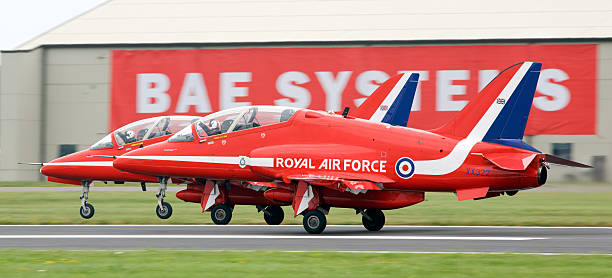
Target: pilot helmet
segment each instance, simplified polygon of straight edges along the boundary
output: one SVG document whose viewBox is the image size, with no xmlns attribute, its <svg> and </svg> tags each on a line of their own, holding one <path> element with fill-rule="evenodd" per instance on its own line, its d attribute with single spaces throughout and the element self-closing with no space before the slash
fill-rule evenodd
<svg viewBox="0 0 612 278">
<path fill-rule="evenodd" d="M 126 133 L 126 137 L 128 140 L 132 140 L 135 139 L 135 135 L 134 131 L 130 130 L 129 129 Z"/>
<path fill-rule="evenodd" d="M 218 129 L 220 126 L 218 121 L 213 119 L 209 121 L 209 127 L 211 130 L 216 129 Z"/>
</svg>

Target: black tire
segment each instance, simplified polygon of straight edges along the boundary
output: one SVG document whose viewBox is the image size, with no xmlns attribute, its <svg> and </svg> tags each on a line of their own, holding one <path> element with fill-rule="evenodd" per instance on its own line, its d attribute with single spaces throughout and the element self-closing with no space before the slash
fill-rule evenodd
<svg viewBox="0 0 612 278">
<path fill-rule="evenodd" d="M 225 225 L 229 223 L 232 217 L 232 210 L 228 205 L 224 204 L 220 204 L 218 205 L 214 205 L 211 210 L 211 218 L 214 223 L 218 225 Z"/>
<path fill-rule="evenodd" d="M 277 225 L 281 224 L 284 219 L 284 212 L 281 206 L 269 206 L 264 213 L 264 218 L 265 222 L 269 225 Z"/>
<path fill-rule="evenodd" d="M 81 217 L 85 219 L 89 219 L 94 216 L 95 211 L 94 206 L 88 203 L 85 203 L 85 207 L 81 207 L 80 209 L 80 213 Z"/>
<path fill-rule="evenodd" d="M 326 218 L 324 214 L 318 210 L 309 210 L 304 216 L 303 221 L 303 225 L 306 231 L 311 234 L 318 234 L 322 233 L 326 226 Z"/>
<path fill-rule="evenodd" d="M 161 219 L 167 219 L 170 217 L 171 217 L 173 211 L 172 206 L 168 203 L 166 202 L 162 202 L 162 207 L 159 206 L 159 204 L 156 208 L 156 212 L 157 216 Z"/>
<path fill-rule="evenodd" d="M 366 216 L 362 216 L 362 221 L 363 225 L 367 230 L 372 231 L 378 231 L 382 229 L 385 223 L 385 218 L 384 214 L 381 210 L 377 209 L 369 209 L 365 211 L 365 213 L 370 218 L 369 220 Z"/>
</svg>

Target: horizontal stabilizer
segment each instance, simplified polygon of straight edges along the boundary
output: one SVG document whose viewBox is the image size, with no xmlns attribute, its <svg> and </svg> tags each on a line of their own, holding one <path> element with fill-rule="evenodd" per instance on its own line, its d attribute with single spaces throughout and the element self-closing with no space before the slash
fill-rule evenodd
<svg viewBox="0 0 612 278">
<path fill-rule="evenodd" d="M 514 170 L 521 171 L 526 169 L 537 155 L 538 154 L 532 153 L 491 153 L 482 155 L 486 159 L 495 165 L 503 169 L 508 170 Z"/>
<path fill-rule="evenodd" d="M 545 154 L 545 162 L 552 164 L 582 168 L 593 168 L 593 166 L 588 165 L 573 161 L 549 154 Z"/>
<path fill-rule="evenodd" d="M 458 199 L 458 201 L 468 200 L 470 199 L 481 198 L 486 196 L 489 190 L 489 187 L 479 187 L 477 188 L 457 189 L 456 191 Z"/>
</svg>

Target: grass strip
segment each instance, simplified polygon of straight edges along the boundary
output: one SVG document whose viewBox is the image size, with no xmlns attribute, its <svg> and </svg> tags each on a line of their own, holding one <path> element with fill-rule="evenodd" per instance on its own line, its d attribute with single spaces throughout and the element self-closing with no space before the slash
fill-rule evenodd
<svg viewBox="0 0 612 278">
<path fill-rule="evenodd" d="M 612 192 L 594 192 L 576 193 L 554 192 L 522 192 L 513 197 L 505 196 L 476 201 L 472 200 L 458 202 L 453 194 L 441 193 L 430 193 L 426 195 L 426 201 L 414 206 L 395 210 L 385 211 L 387 225 L 511 225 L 546 226 L 612 226 L 612 207 L 610 203 Z M 95 207 L 96 211 L 93 219 L 85 220 L 79 216 L 79 192 L 3 192 L 0 201 L 0 224 L 183 224 L 212 224 L 209 213 L 202 213 L 200 205 L 195 203 L 186 203 L 176 198 L 173 193 L 169 193 L 166 200 L 171 203 L 174 209 L 173 216 L 167 220 L 158 219 L 155 214 L 156 200 L 154 191 L 140 192 L 103 192 L 94 190 L 90 194 L 90 201 Z M 265 224 L 262 213 L 258 213 L 253 206 L 236 206 L 231 224 Z M 328 224 L 361 224 L 361 217 L 351 209 L 332 208 L 328 217 Z M 285 217 L 283 224 L 301 224 L 301 217 L 293 218 L 291 207 L 284 207 Z"/>
<path fill-rule="evenodd" d="M 604 256 L 557 255 L 553 256 L 539 255 L 495 254 L 416 254 L 394 253 L 377 254 L 367 253 L 317 252 L 296 253 L 273 251 L 187 251 L 165 250 L 121 251 L 74 251 L 52 250 L 46 251 L 24 250 L 1 250 L 0 255 L 0 277 L 89 277 L 129 277 L 134 278 L 167 277 L 310 277 L 497 277 L 609 277 L 612 264 L 612 258 Z"/>
</svg>

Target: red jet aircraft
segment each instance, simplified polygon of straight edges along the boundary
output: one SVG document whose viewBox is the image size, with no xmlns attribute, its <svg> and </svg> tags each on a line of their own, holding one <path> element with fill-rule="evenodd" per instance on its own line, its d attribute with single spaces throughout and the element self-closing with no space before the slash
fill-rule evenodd
<svg viewBox="0 0 612 278">
<path fill-rule="evenodd" d="M 42 163 L 40 172 L 48 177 L 49 181 L 67 184 L 82 185 L 83 189 L 81 197 L 81 204 L 80 213 L 82 217 L 87 219 L 94 216 L 94 206 L 87 202 L 89 190 L 94 181 L 111 181 L 116 183 L 133 182 L 141 182 L 141 186 L 145 191 L 145 182 L 158 182 L 157 177 L 130 173 L 118 170 L 112 167 L 113 157 L 123 154 L 137 148 L 147 145 L 167 140 L 173 134 L 201 118 L 197 116 L 162 116 L 137 121 L 122 127 L 107 135 L 88 149 L 64 156 L 46 163 Z M 169 217 L 172 212 L 170 207 L 169 210 L 158 209 L 157 213 L 160 218 Z"/>
<path fill-rule="evenodd" d="M 201 121 L 175 135 L 168 140 L 126 153 L 115 160 L 113 166 L 123 171 L 161 177 L 175 177 L 207 179 L 203 188 L 189 188 L 176 195 L 187 201 L 201 202 L 203 207 L 212 204 L 212 215 L 222 218 L 231 217 L 233 204 L 225 193 L 232 188 L 231 182 L 259 182 L 267 189 L 263 195 L 269 200 L 292 205 L 295 215 L 304 214 L 303 226 L 310 233 L 321 233 L 326 225 L 326 216 L 331 206 L 354 208 L 361 214 L 364 226 L 371 231 L 380 230 L 386 221 L 382 210 L 399 208 L 416 204 L 424 200 L 424 192 L 455 192 L 460 200 L 489 198 L 504 194 L 513 195 L 522 190 L 538 187 L 546 182 L 548 163 L 580 167 L 589 166 L 542 153 L 522 141 L 523 136 L 541 68 L 541 63 L 524 62 L 511 66 L 502 72 L 448 124 L 435 130 L 427 131 L 376 122 L 305 109 L 298 110 L 265 106 L 246 107 L 218 112 L 215 119 L 222 122 L 220 130 L 211 130 Z"/>
<path fill-rule="evenodd" d="M 159 218 L 166 219 L 172 215 L 172 208 L 170 204 L 164 201 L 166 186 L 169 179 L 120 171 L 112 167 L 112 159 L 133 149 L 166 140 L 173 134 L 201 118 L 194 116 L 163 116 L 138 121 L 120 128 L 108 135 L 88 149 L 56 159 L 47 163 L 33 163 L 38 165 L 42 164 L 41 173 L 47 176 L 49 181 L 83 186 L 80 213 L 83 218 L 91 218 L 94 214 L 94 206 L 87 202 L 89 190 L 94 181 L 112 181 L 116 183 L 124 183 L 125 181 L 140 182 L 143 190 L 147 190 L 144 183 L 161 181 L 160 191 L 157 195 L 158 203 L 156 213 Z M 371 120 L 396 125 L 406 125 L 418 81 L 418 73 L 397 75 L 384 83 L 369 97 L 364 102 L 357 111 L 360 117 Z M 260 190 L 266 188 L 255 182 L 238 183 L 233 182 L 232 190 L 226 192 L 227 197 L 232 199 L 232 204 L 256 205 L 259 211 L 264 211 L 264 218 L 268 224 L 280 224 L 285 216 L 281 207 L 284 203 L 273 201 L 265 198 Z M 199 179 L 176 179 L 170 181 L 174 183 L 186 183 L 189 188 L 201 188 L 206 182 Z M 207 125 L 201 125 L 205 128 L 228 129 L 212 119 L 214 114 L 206 118 Z M 399 112 L 399 107 L 407 108 L 407 112 Z M 179 198 L 189 196 L 182 193 Z M 220 225 L 225 223 L 214 221 Z"/>
</svg>

